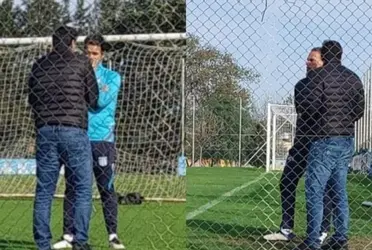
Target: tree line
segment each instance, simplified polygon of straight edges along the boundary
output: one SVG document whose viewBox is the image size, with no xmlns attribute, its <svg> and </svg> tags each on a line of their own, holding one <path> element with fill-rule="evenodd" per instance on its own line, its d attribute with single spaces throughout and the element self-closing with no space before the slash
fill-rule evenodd
<svg viewBox="0 0 372 250">
<path fill-rule="evenodd" d="M 160 0 L 156 1 L 148 0 L 135 0 L 131 1 L 111 0 L 64 0 L 61 2 L 54 0 L 23 0 L 21 4 L 15 5 L 13 0 L 2 0 L 0 7 L 0 37 L 7 37 L 50 36 L 55 28 L 63 24 L 71 24 L 78 28 L 81 34 L 85 35 L 94 31 L 103 34 L 124 34 L 157 33 L 186 32 L 186 6 L 184 0 Z"/>
</svg>

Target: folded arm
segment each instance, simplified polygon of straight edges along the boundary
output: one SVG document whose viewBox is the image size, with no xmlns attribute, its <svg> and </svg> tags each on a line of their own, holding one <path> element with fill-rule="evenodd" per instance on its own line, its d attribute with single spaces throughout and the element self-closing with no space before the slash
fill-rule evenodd
<svg viewBox="0 0 372 250">
<path fill-rule="evenodd" d="M 121 82 L 121 78 L 119 74 L 115 73 L 116 74 L 112 74 L 108 80 L 108 83 L 105 83 L 101 86 L 100 91 L 98 102 L 98 108 L 103 108 L 110 104 L 112 101 L 116 101 L 117 99 L 120 88 Z"/>
</svg>

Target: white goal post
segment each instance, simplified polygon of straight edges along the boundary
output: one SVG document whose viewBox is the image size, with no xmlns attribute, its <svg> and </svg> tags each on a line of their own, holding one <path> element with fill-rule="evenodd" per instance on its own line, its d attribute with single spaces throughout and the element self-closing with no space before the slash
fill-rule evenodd
<svg viewBox="0 0 372 250">
<path fill-rule="evenodd" d="M 117 171 L 116 186 L 118 192 L 140 192 L 147 200 L 162 201 L 185 201 L 185 178 L 180 178 L 177 174 L 177 159 L 183 150 L 182 143 L 183 138 L 184 106 L 183 93 L 185 81 L 185 69 L 186 33 L 166 33 L 162 34 L 104 35 L 106 42 L 120 44 L 105 53 L 104 63 L 110 68 L 120 73 L 124 79 L 120 93 L 117 108 L 116 146 L 118 153 L 116 167 Z M 34 195 L 36 163 L 34 159 L 35 149 L 34 127 L 30 109 L 27 104 L 27 79 L 33 63 L 37 59 L 51 50 L 52 37 L 32 37 L 28 38 L 0 38 L 0 84 L 3 91 L 0 97 L 0 196 L 13 197 L 30 197 Z M 55 197 L 63 197 L 64 187 L 64 178 L 60 178 Z M 79 36 L 78 40 L 80 51 L 85 37 Z M 93 195 L 98 196 L 97 189 Z"/>
<path fill-rule="evenodd" d="M 288 151 L 292 145 L 294 137 L 295 130 L 296 114 L 294 105 L 290 105 L 274 104 L 269 103 L 267 113 L 267 135 L 266 166 L 266 173 L 275 170 L 282 170 L 284 166 Z"/>
<path fill-rule="evenodd" d="M 176 40 L 180 40 L 188 38 L 186 33 L 160 33 L 158 34 L 139 34 L 117 35 L 104 35 L 105 40 L 108 42 L 123 42 L 128 41 L 132 42 L 137 41 L 153 41 Z M 46 44 L 52 44 L 52 37 L 28 37 L 26 38 L 0 38 L 0 45 L 26 45 L 39 43 Z M 83 42 L 86 36 L 79 36 L 76 42 L 80 43 Z"/>
</svg>

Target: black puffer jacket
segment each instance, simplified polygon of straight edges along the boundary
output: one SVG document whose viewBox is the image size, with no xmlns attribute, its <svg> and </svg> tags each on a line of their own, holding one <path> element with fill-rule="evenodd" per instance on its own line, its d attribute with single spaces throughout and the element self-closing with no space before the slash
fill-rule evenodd
<svg viewBox="0 0 372 250">
<path fill-rule="evenodd" d="M 336 136 L 354 136 L 354 130 L 355 122 L 363 116 L 365 103 L 364 96 L 364 91 L 362 83 L 360 79 L 354 72 L 342 65 L 338 59 L 334 58 L 324 62 L 326 64 L 321 68 L 309 71 L 307 75 L 307 83 L 302 92 L 303 98 L 301 101 L 302 110 L 300 112 L 303 117 L 307 119 L 308 133 L 316 139 L 320 138 Z"/>
<path fill-rule="evenodd" d="M 69 51 L 61 53 L 54 51 L 34 62 L 29 80 L 29 104 L 31 105 L 35 120 L 36 127 L 39 128 L 45 125 L 58 125 L 78 127 L 87 130 L 88 108 L 96 109 L 98 97 L 98 87 L 94 71 L 87 57 Z"/>
<path fill-rule="evenodd" d="M 305 112 L 306 108 L 306 98 L 309 94 L 309 87 L 308 89 L 309 80 L 308 78 L 304 78 L 299 81 L 295 86 L 294 96 L 296 113 L 297 113 L 296 127 L 295 138 L 302 137 L 311 137 L 314 135 L 314 131 L 312 131 L 312 127 L 315 121 L 313 116 L 307 112 Z"/>
</svg>

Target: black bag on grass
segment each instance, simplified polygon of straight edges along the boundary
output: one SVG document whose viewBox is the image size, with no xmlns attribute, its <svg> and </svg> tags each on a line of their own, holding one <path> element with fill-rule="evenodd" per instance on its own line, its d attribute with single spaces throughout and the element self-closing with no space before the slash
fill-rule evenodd
<svg viewBox="0 0 372 250">
<path fill-rule="evenodd" d="M 143 203 L 144 197 L 139 194 L 141 193 L 136 192 L 132 192 L 134 193 L 122 194 L 117 193 L 118 203 L 118 204 L 123 205 L 139 205 Z"/>
</svg>

